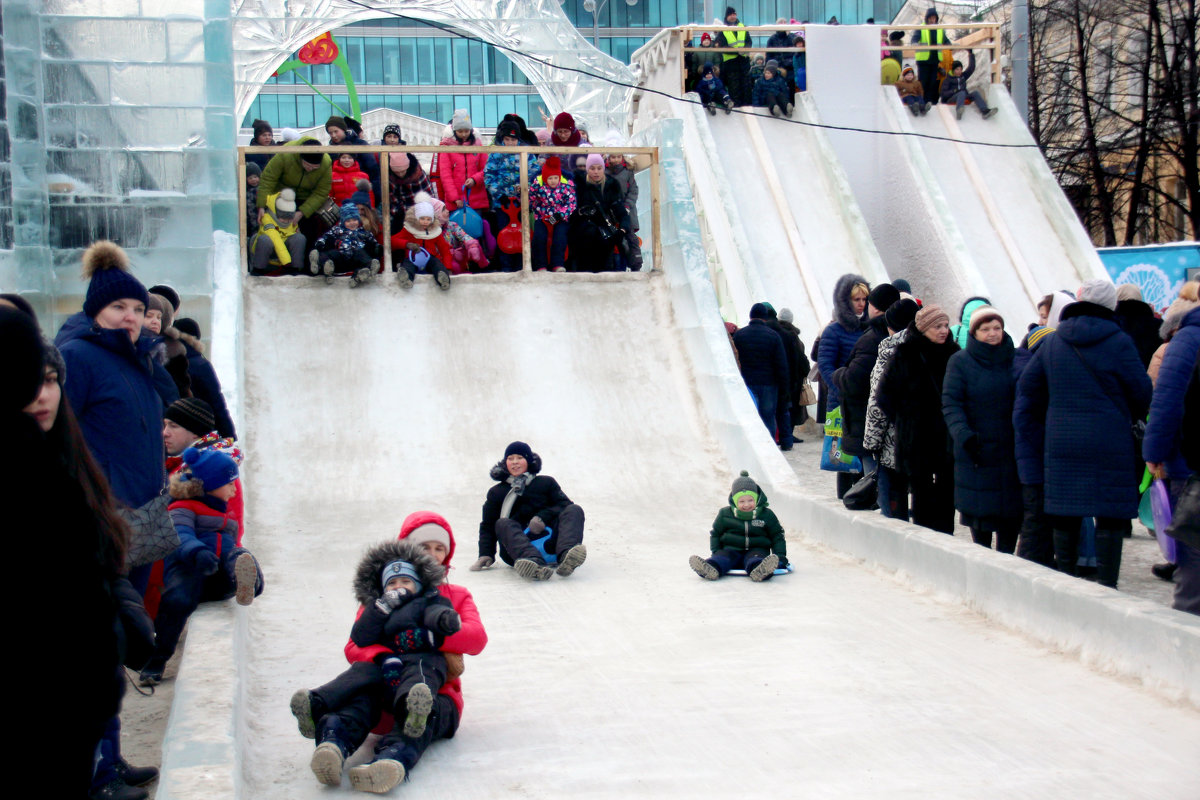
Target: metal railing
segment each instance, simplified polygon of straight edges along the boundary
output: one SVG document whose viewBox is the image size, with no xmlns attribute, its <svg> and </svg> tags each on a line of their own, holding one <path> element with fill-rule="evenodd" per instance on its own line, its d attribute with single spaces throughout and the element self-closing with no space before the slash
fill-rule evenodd
<svg viewBox="0 0 1200 800">
<path fill-rule="evenodd" d="M 881 31 L 962 30 L 970 31 L 963 38 L 948 45 L 917 45 L 906 42 L 895 48 L 880 41 L 880 50 L 901 50 L 906 56 L 920 51 L 966 49 L 986 49 L 991 51 L 991 83 L 1001 82 L 1000 58 L 1002 45 L 999 22 L 960 22 L 934 25 L 880 25 L 876 27 Z M 777 48 L 756 45 L 752 47 L 710 47 L 688 46 L 687 42 L 696 34 L 707 32 L 716 35 L 728 30 L 743 30 L 748 33 L 774 33 L 780 31 L 805 31 L 806 25 L 767 25 L 733 28 L 722 26 L 689 25 L 675 29 L 680 39 L 680 46 L 683 53 L 729 53 L 747 55 L 751 53 L 798 53 L 807 50 L 804 46 Z M 681 77 L 681 86 L 686 83 L 686 56 L 683 65 L 684 73 Z"/>
<path fill-rule="evenodd" d="M 529 198 L 529 165 L 527 155 L 563 155 L 615 154 L 649 158 L 650 194 L 652 265 L 654 269 L 661 269 L 660 203 L 661 199 L 661 185 L 659 151 L 657 147 L 622 146 L 618 148 L 526 146 L 408 146 L 362 146 L 288 145 L 288 153 L 324 153 L 333 156 L 343 153 L 369 153 L 379 158 L 381 179 L 379 204 L 383 242 L 383 266 L 385 274 L 392 272 L 390 193 L 391 171 L 386 165 L 386 155 L 395 152 L 416 154 L 454 153 L 519 155 L 520 226 L 522 245 L 522 273 L 532 272 L 531 233 Z M 244 274 L 249 271 L 246 170 L 246 155 L 264 153 L 277 156 L 281 152 L 278 146 L 243 146 L 238 148 L 237 172 L 239 183 L 239 238 L 241 245 L 241 265 Z M 306 241 L 306 248 L 311 249 L 316 243 Z M 569 172 L 564 169 L 564 180 Z"/>
</svg>

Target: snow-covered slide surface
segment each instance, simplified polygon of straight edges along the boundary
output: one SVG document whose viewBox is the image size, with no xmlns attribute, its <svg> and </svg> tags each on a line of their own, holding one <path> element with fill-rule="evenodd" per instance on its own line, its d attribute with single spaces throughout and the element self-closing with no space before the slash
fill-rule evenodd
<svg viewBox="0 0 1200 800">
<path fill-rule="evenodd" d="M 838 277 L 847 272 L 863 273 L 873 285 L 888 278 L 846 178 L 823 131 L 772 117 L 763 109 L 745 107 L 730 115 L 708 116 L 691 104 L 674 104 L 686 125 L 702 127 L 691 133 L 699 146 L 688 149 L 689 169 L 697 188 L 698 203 L 706 215 L 725 215 L 719 224 L 737 232 L 733 242 L 739 251 L 731 257 L 715 229 L 712 246 L 736 302 L 739 324 L 746 324 L 749 303 L 769 299 L 776 307 L 789 306 L 795 313 L 797 325 L 810 339 L 830 321 L 832 292 Z M 801 93 L 793 115 L 796 121 L 818 122 L 815 106 Z M 707 187 L 721 202 L 713 203 L 708 197 Z"/>
<path fill-rule="evenodd" d="M 1095 249 L 1003 87 L 993 84 L 988 90 L 989 103 L 998 109 L 998 115 L 985 121 L 973 106 L 966 107 L 962 120 L 956 119 L 953 106 L 937 105 L 924 117 L 911 117 L 890 87 L 882 88 L 886 109 L 896 128 L 943 138 L 918 138 L 929 167 L 912 166 L 914 181 L 936 184 L 951 219 L 960 232 L 986 288 L 986 294 L 1002 312 L 1018 314 L 1022 320 L 1039 298 L 1058 289 L 1076 290 L 1086 279 L 1108 278 Z M 1024 147 L 990 147 L 985 144 L 1028 145 Z"/>
<path fill-rule="evenodd" d="M 491 639 L 482 656 L 466 660 L 464 723 L 454 739 L 434 745 L 396 796 L 414 791 L 430 797 L 940 797 L 1185 796 L 1197 777 L 1200 713 L 1089 669 L 967 611 L 790 536 L 796 573 L 760 586 L 735 577 L 707 584 L 687 569 L 687 555 L 706 552 L 708 528 L 738 466 L 724 463 L 694 383 L 663 275 L 618 280 L 535 275 L 532 280 L 467 279 L 442 294 L 424 281 L 407 294 L 389 285 L 350 290 L 301 279 L 254 280 L 245 292 L 248 543 L 263 561 L 268 591 L 241 615 L 234 642 L 241 697 L 235 724 L 238 796 L 260 798 L 351 796 L 348 781 L 334 793 L 318 785 L 307 766 L 313 744 L 300 738 L 286 706 L 292 690 L 326 681 L 345 666 L 341 653 L 354 614 L 350 573 L 365 545 L 395 534 L 405 513 L 425 507 L 447 515 L 459 540 L 451 580 L 472 590 Z M 510 439 L 526 439 L 587 516 L 588 562 L 570 579 L 530 585 L 508 568 L 469 573 L 488 470 Z M 165 776 L 159 797 L 196 796 L 178 788 L 190 775 L 181 767 Z M 193 694 L 203 657 L 188 652 L 179 687 Z M 200 702 L 175 710 L 172 726 L 204 714 Z M 205 746 L 167 748 L 177 768 Z"/>
</svg>

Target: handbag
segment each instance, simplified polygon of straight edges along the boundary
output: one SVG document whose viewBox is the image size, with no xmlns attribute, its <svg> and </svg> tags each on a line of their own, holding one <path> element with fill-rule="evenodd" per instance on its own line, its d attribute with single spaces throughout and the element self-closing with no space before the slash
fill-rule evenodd
<svg viewBox="0 0 1200 800">
<path fill-rule="evenodd" d="M 1193 473 L 1188 479 L 1176 505 L 1172 521 L 1165 532 L 1174 539 L 1194 549 L 1200 549 L 1200 474 Z"/>
<path fill-rule="evenodd" d="M 321 219 L 324 223 L 331 227 L 336 226 L 340 221 L 340 209 L 335 201 L 331 198 L 327 198 L 325 202 L 317 212 L 316 216 Z"/>
<path fill-rule="evenodd" d="M 863 510 L 872 510 L 877 507 L 878 493 L 877 468 L 866 474 L 856 482 L 843 496 L 843 503 L 847 509 L 856 511 Z"/>
<path fill-rule="evenodd" d="M 862 472 L 861 462 L 859 458 L 845 453 L 840 446 L 843 435 L 843 423 L 841 406 L 826 411 L 826 417 L 820 467 L 824 471 L 847 472 Z"/>
<path fill-rule="evenodd" d="M 472 238 L 479 239 L 483 234 L 483 220 L 479 213 L 469 206 L 471 190 L 467 188 L 463 207 L 452 212 L 449 216 L 449 220 L 459 225 Z"/>
<path fill-rule="evenodd" d="M 120 513 L 130 527 L 131 535 L 126 560 L 126 567 L 130 569 L 152 563 L 163 558 L 176 550 L 180 545 L 180 539 L 167 510 L 171 498 L 164 492 L 136 509 L 122 508 Z"/>
<path fill-rule="evenodd" d="M 810 383 L 804 382 L 797 401 L 797 405 L 804 406 L 815 405 L 818 401 L 817 394 Z"/>
</svg>

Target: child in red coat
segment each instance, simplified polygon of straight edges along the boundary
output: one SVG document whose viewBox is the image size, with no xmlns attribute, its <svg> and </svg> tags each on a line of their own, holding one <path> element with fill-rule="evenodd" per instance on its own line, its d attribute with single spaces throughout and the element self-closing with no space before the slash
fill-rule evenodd
<svg viewBox="0 0 1200 800">
<path fill-rule="evenodd" d="M 397 265 L 397 279 L 402 288 L 411 288 L 417 272 L 431 273 L 442 290 L 450 289 L 450 274 L 446 266 L 452 258 L 449 244 L 436 218 L 431 195 L 421 192 L 415 196 L 416 203 L 406 211 L 404 224 L 401 230 L 392 236 L 393 263 Z M 398 259 L 394 251 L 400 251 Z"/>
<path fill-rule="evenodd" d="M 371 198 L 371 206 L 374 207 L 374 197 L 367 174 L 361 170 L 354 156 L 348 152 L 339 155 L 337 159 L 332 166 L 332 182 L 329 194 L 340 208 L 360 187 L 359 181 L 367 182 L 365 188 Z"/>
</svg>

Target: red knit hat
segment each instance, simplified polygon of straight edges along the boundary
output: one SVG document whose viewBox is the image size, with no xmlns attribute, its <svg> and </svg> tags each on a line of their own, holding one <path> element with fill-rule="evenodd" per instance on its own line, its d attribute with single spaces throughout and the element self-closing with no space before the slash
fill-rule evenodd
<svg viewBox="0 0 1200 800">
<path fill-rule="evenodd" d="M 557 129 L 564 128 L 573 130 L 575 127 L 575 122 L 573 118 L 569 113 L 564 111 L 559 113 L 554 119 L 554 128 Z"/>
<path fill-rule="evenodd" d="M 543 179 L 554 176 L 562 177 L 561 166 L 561 160 L 556 156 L 550 156 L 545 162 L 542 168 L 541 175 Z"/>
</svg>

